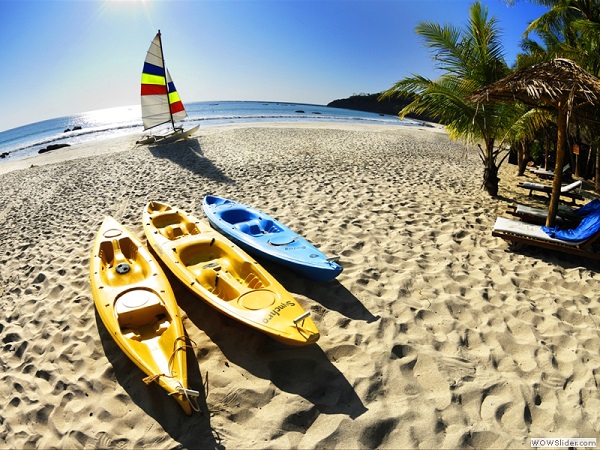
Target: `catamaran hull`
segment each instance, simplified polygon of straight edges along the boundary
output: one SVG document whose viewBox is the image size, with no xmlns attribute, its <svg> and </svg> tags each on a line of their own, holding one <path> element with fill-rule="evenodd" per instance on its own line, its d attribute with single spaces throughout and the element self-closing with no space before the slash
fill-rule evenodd
<svg viewBox="0 0 600 450">
<path fill-rule="evenodd" d="M 169 143 L 174 142 L 180 140 L 186 139 L 196 133 L 199 129 L 199 125 L 198 125 L 188 130 L 175 131 L 166 135 L 160 136 L 149 136 L 136 141 L 137 144 L 146 145 L 153 144 L 160 145 Z"/>
</svg>

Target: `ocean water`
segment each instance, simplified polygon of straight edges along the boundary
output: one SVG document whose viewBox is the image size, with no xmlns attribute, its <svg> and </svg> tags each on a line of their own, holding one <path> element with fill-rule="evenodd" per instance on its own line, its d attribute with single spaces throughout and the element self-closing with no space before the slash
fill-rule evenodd
<svg viewBox="0 0 600 450">
<path fill-rule="evenodd" d="M 100 110 L 47 120 L 0 132 L 0 155 L 4 155 L 0 160 L 0 164 L 4 161 L 19 159 L 37 154 L 39 150 L 53 144 L 74 144 L 131 134 L 143 134 L 140 106 L 128 106 Z M 330 121 L 374 123 L 398 125 L 418 125 L 422 123 L 408 119 L 400 120 L 394 116 L 322 106 L 294 103 L 261 102 L 245 101 L 241 102 L 224 101 L 220 102 L 200 102 L 185 104 L 189 116 L 183 123 L 187 128 L 199 124 L 203 126 L 214 126 L 237 123 L 316 121 Z"/>
</svg>

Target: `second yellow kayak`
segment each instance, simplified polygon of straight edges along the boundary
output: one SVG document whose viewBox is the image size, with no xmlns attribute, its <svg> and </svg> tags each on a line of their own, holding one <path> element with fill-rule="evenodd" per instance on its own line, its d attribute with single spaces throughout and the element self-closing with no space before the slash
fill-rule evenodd
<svg viewBox="0 0 600 450">
<path fill-rule="evenodd" d="M 146 206 L 143 213 L 143 228 L 149 244 L 177 278 L 183 282 L 189 289 L 217 310 L 238 321 L 254 328 L 285 344 L 299 346 L 316 342 L 320 334 L 309 315 L 284 287 L 250 256 L 237 246 L 197 218 L 177 210 L 166 204 L 153 201 Z"/>
</svg>

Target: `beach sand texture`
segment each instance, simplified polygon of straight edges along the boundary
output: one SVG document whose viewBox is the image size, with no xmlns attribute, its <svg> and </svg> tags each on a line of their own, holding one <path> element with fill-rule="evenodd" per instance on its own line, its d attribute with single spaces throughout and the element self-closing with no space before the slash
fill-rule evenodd
<svg viewBox="0 0 600 450">
<path fill-rule="evenodd" d="M 494 220 L 505 212 L 510 201 L 534 201 L 518 190 L 515 166 L 503 166 L 500 193 L 505 199 L 492 199 L 481 189 L 482 165 L 475 149 L 450 141 L 444 132 L 424 128 L 330 124 L 203 128 L 195 139 L 163 147 L 134 147 L 135 136 L 77 146 L 43 157 L 0 166 L 0 339 L 3 350 L 0 356 L 0 447 L 21 448 L 370 448 L 530 448 L 530 437 L 600 437 L 600 280 L 597 263 L 538 249 L 510 252 L 505 241 L 490 236 Z M 95 312 L 88 279 L 91 243 L 105 215 L 112 215 L 145 243 L 141 222 L 142 208 L 150 200 L 160 200 L 203 218 L 201 202 L 206 193 L 227 197 L 263 210 L 309 239 L 328 255 L 340 255 L 344 270 L 337 280 L 319 286 L 271 264 L 264 264 L 311 314 L 322 335 L 316 346 L 288 348 L 215 312 L 171 277 L 187 331 L 196 346 L 188 357 L 190 388 L 199 390 L 202 412 L 189 417 L 157 385 L 145 386 L 142 373 L 117 349 Z"/>
</svg>

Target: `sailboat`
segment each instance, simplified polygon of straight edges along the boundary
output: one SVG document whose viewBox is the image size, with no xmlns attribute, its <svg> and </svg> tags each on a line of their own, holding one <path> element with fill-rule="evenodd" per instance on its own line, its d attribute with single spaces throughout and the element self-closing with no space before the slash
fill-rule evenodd
<svg viewBox="0 0 600 450">
<path fill-rule="evenodd" d="M 165 68 L 160 29 L 157 34 L 151 44 L 147 53 L 143 67 L 141 83 L 141 99 L 142 117 L 145 130 L 169 123 L 171 130 L 162 135 L 146 135 L 136 142 L 139 144 L 161 144 L 187 138 L 198 130 L 199 125 L 185 131 L 182 127 L 175 124 L 188 116 L 173 82 L 169 71 Z"/>
</svg>

